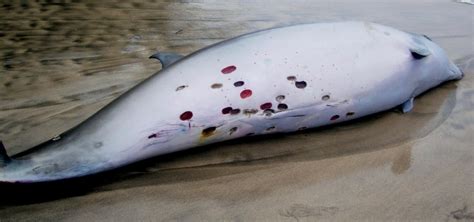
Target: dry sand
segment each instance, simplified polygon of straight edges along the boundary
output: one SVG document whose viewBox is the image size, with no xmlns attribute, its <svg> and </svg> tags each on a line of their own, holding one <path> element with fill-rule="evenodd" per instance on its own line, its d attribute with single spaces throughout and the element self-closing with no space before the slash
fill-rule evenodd
<svg viewBox="0 0 474 222">
<path fill-rule="evenodd" d="M 464 70 L 467 76 L 462 81 L 446 83 L 416 99 L 414 111 L 407 114 L 391 111 L 341 125 L 285 135 L 257 137 L 213 145 L 150 160 L 107 174 L 71 182 L 30 187 L 0 187 L 0 221 L 93 221 L 97 220 L 120 221 L 340 221 L 359 220 L 380 221 L 385 220 L 404 221 L 411 220 L 434 221 L 474 221 L 474 6 L 446 0 L 400 1 L 385 0 L 291 1 L 234 1 L 193 0 L 187 1 L 110 2 L 104 3 L 94 2 L 40 5 L 35 3 L 4 4 L 0 11 L 0 57 L 3 65 L 0 69 L 0 134 L 10 154 L 17 153 L 53 137 L 80 122 L 125 91 L 160 69 L 160 64 L 146 58 L 159 49 L 187 54 L 221 40 L 255 30 L 291 24 L 347 20 L 365 20 L 393 26 L 403 30 L 426 34 L 441 45 Z"/>
</svg>

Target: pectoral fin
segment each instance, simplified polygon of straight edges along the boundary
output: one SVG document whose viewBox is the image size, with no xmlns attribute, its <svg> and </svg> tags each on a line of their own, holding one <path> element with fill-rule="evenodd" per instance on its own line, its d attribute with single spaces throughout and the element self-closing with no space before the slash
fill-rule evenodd
<svg viewBox="0 0 474 222">
<path fill-rule="evenodd" d="M 166 68 L 175 62 L 179 60 L 185 56 L 176 53 L 160 52 L 154 54 L 149 57 L 150 59 L 153 58 L 158 59 L 162 65 L 163 70 L 165 68 Z"/>
<path fill-rule="evenodd" d="M 413 109 L 414 105 L 414 98 L 412 98 L 402 104 L 402 112 L 405 113 L 409 112 Z"/>
<path fill-rule="evenodd" d="M 419 39 L 420 37 L 421 36 L 416 36 L 414 39 L 414 44 L 410 47 L 410 51 L 413 58 L 417 60 L 423 59 L 424 58 L 430 55 L 431 53 L 425 44 Z"/>
</svg>

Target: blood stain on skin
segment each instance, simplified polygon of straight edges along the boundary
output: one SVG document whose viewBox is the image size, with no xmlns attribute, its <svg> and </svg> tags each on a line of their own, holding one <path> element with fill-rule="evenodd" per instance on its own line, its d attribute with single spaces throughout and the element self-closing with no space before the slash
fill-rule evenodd
<svg viewBox="0 0 474 222">
<path fill-rule="evenodd" d="M 234 83 L 234 86 L 237 87 L 243 86 L 245 84 L 244 81 L 238 81 Z"/>
<path fill-rule="evenodd" d="M 332 121 L 339 119 L 340 116 L 338 115 L 334 115 L 329 119 Z"/>
<path fill-rule="evenodd" d="M 233 111 L 232 107 L 226 107 L 222 109 L 222 114 L 227 114 L 231 113 L 232 109 Z"/>
<path fill-rule="evenodd" d="M 236 66 L 232 65 L 227 67 L 226 67 L 221 70 L 222 73 L 225 74 L 229 74 L 233 72 L 237 69 Z"/>
<path fill-rule="evenodd" d="M 250 97 L 252 95 L 252 91 L 250 89 L 246 89 L 244 90 L 240 93 L 240 97 L 243 99 Z"/>
<path fill-rule="evenodd" d="M 304 81 L 297 81 L 296 83 L 295 81 L 295 86 L 300 89 L 304 89 L 307 85 L 308 84 Z"/>
<path fill-rule="evenodd" d="M 272 108 L 272 103 L 270 102 L 269 102 L 262 104 L 260 107 L 260 109 L 264 110 Z"/>
<path fill-rule="evenodd" d="M 193 113 L 191 111 L 187 111 L 185 112 L 180 115 L 180 119 L 183 121 L 189 120 L 193 117 Z"/>
</svg>

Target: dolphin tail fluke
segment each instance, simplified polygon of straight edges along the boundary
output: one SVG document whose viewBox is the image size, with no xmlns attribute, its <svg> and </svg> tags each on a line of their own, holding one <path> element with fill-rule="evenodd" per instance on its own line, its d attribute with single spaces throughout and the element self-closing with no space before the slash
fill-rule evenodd
<svg viewBox="0 0 474 222">
<path fill-rule="evenodd" d="M 10 162 L 11 162 L 11 158 L 8 156 L 5 148 L 1 140 L 0 141 L 0 167 L 4 167 L 5 166 Z"/>
</svg>

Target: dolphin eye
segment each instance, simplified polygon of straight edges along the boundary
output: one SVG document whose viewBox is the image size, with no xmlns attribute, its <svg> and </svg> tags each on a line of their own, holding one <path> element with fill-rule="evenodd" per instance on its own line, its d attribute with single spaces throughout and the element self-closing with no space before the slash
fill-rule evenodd
<svg viewBox="0 0 474 222">
<path fill-rule="evenodd" d="M 422 36 L 431 41 L 432 41 L 432 39 L 426 35 L 424 35 Z"/>
</svg>

